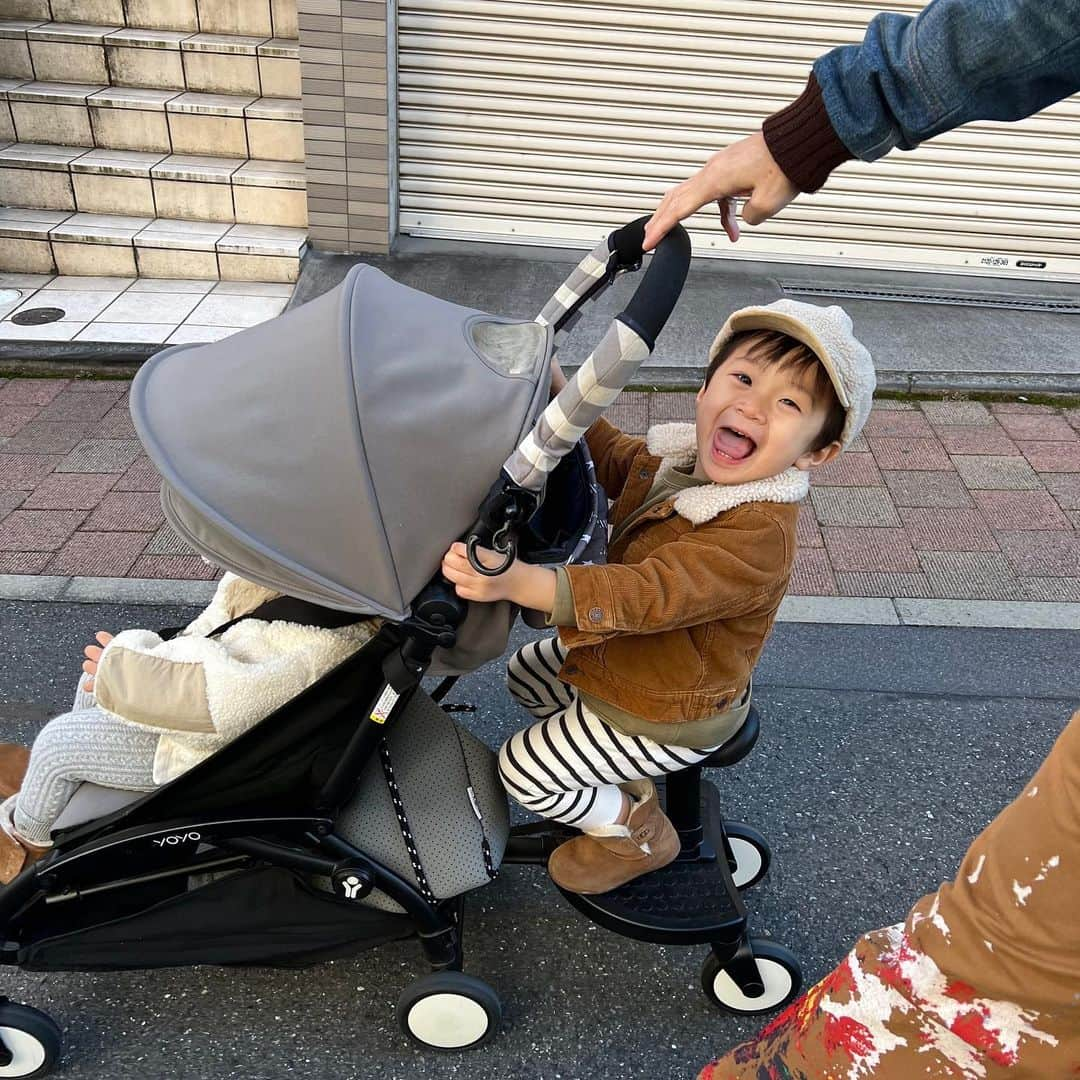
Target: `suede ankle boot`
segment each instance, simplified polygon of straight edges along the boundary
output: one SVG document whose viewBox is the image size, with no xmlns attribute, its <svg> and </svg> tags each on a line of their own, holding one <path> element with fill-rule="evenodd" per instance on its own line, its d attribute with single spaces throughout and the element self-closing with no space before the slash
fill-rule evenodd
<svg viewBox="0 0 1080 1080">
<path fill-rule="evenodd" d="M 38 860 L 51 849 L 51 845 L 36 845 L 24 839 L 16 830 L 13 821 L 17 799 L 17 794 L 12 794 L 0 803 L 0 885 L 7 884 L 20 874 L 25 868 Z"/>
<path fill-rule="evenodd" d="M 588 895 L 604 893 L 674 861 L 680 850 L 678 833 L 660 807 L 655 787 L 651 780 L 645 779 L 619 785 L 631 797 L 632 803 L 628 824 L 604 826 L 566 842 L 558 847 L 549 859 L 548 870 L 555 883 L 567 891 Z"/>
<path fill-rule="evenodd" d="M 28 766 L 30 751 L 27 747 L 11 743 L 0 743 L 0 799 L 5 799 L 19 791 Z"/>
<path fill-rule="evenodd" d="M 23 869 L 40 859 L 50 848 L 36 845 L 17 839 L 0 829 L 0 884 L 6 885 L 21 873 Z"/>
</svg>

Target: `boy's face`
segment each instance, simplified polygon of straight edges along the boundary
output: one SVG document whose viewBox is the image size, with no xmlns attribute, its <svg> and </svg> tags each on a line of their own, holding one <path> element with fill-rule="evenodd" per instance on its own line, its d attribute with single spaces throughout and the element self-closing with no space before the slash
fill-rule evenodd
<svg viewBox="0 0 1080 1080">
<path fill-rule="evenodd" d="M 753 342 L 743 342 L 732 351 L 697 395 L 696 406 L 697 461 L 693 476 L 722 484 L 744 483 L 778 475 L 793 465 L 803 470 L 825 463 L 841 451 L 838 441 L 816 451 L 811 450 L 827 419 L 828 403 L 814 398 L 811 378 L 778 364 L 764 365 L 752 358 Z"/>
</svg>

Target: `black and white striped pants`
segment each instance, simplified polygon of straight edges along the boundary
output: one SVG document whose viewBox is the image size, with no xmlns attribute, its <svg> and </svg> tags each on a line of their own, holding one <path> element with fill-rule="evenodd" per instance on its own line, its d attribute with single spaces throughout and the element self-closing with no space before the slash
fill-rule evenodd
<svg viewBox="0 0 1080 1080">
<path fill-rule="evenodd" d="M 557 678 L 565 653 L 556 635 L 524 646 L 508 659 L 507 676 L 509 692 L 540 721 L 514 735 L 502 746 L 499 756 L 500 777 L 511 796 L 534 813 L 587 831 L 616 822 L 622 806 L 622 793 L 617 785 L 627 781 L 673 773 L 698 763 L 717 747 L 693 749 L 662 744 L 640 736 L 627 736 L 616 730 L 582 704 L 576 689 Z"/>
</svg>

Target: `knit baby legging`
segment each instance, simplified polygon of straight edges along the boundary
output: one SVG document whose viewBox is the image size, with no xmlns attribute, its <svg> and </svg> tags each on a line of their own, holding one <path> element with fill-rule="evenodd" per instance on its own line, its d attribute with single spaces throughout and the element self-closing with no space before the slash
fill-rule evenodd
<svg viewBox="0 0 1080 1080">
<path fill-rule="evenodd" d="M 533 813 L 586 831 L 615 823 L 622 808 L 621 782 L 675 773 L 700 762 L 716 749 L 665 745 L 641 736 L 624 736 L 583 704 L 576 689 L 557 678 L 566 654 L 556 635 L 521 647 L 507 662 L 507 680 L 510 693 L 540 721 L 504 742 L 499 755 L 499 771 L 504 785 L 512 797 Z"/>
<path fill-rule="evenodd" d="M 34 741 L 26 774 L 15 802 L 12 820 L 19 835 L 37 846 L 51 843 L 51 828 L 81 782 L 89 782 L 120 789 L 149 790 L 154 789 L 153 766 L 159 735 L 127 723 L 97 707 L 92 696 L 85 693 L 80 682 L 73 710 L 48 722 Z"/>
</svg>

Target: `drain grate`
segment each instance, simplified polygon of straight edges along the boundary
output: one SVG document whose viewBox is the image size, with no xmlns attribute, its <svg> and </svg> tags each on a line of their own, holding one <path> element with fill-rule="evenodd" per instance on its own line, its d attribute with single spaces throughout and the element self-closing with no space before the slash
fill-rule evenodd
<svg viewBox="0 0 1080 1080">
<path fill-rule="evenodd" d="M 21 310 L 11 317 L 11 321 L 19 325 L 41 325 L 57 321 L 63 318 L 65 313 L 64 309 L 53 307 L 40 307 Z"/>
<path fill-rule="evenodd" d="M 954 291 L 931 292 L 899 289 L 877 289 L 849 287 L 815 287 L 793 282 L 778 281 L 785 294 L 793 296 L 818 297 L 974 307 L 1002 310 L 1018 310 L 1070 314 L 1080 314 L 1080 302 L 1067 300 L 1011 295 L 987 296 Z"/>
</svg>

